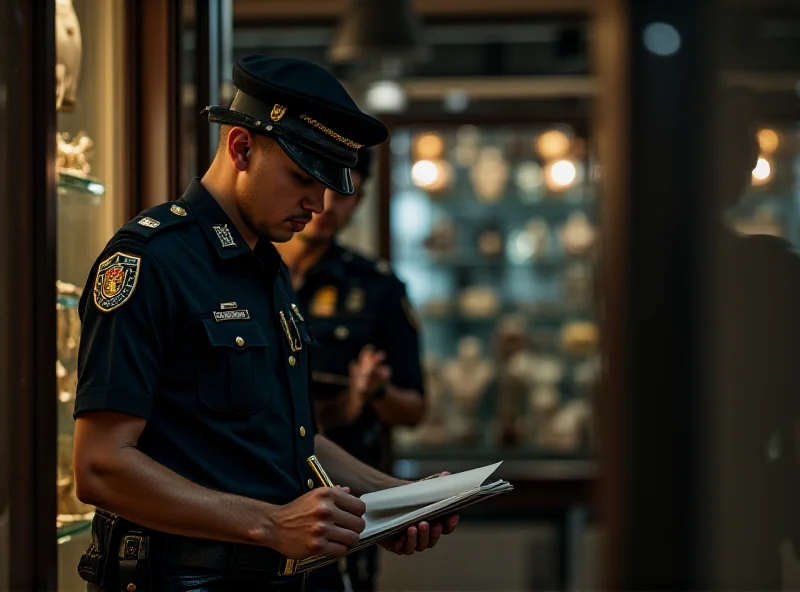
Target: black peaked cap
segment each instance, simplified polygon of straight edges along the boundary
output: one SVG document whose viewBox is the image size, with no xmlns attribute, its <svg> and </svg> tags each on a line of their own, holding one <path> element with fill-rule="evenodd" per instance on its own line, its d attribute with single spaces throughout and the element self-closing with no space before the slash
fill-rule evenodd
<svg viewBox="0 0 800 592">
<path fill-rule="evenodd" d="M 243 126 L 255 131 L 275 138 L 284 151 L 304 170 L 326 186 L 340 193 L 351 195 L 354 191 L 349 170 L 357 165 L 359 150 L 382 143 L 388 136 L 387 129 L 381 122 L 361 111 L 339 81 L 323 67 L 305 60 L 290 58 L 272 58 L 260 55 L 251 55 L 238 60 L 233 69 L 233 81 L 238 91 L 229 109 L 216 106 L 207 107 L 210 121 L 226 124 Z"/>
</svg>

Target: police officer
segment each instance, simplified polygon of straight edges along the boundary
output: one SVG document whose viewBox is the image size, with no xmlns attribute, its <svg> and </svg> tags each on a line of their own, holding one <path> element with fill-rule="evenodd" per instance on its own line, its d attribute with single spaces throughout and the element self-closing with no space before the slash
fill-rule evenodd
<svg viewBox="0 0 800 592">
<path fill-rule="evenodd" d="M 115 591 L 301 589 L 304 578 L 279 576 L 282 559 L 344 553 L 364 528 L 361 494 L 403 483 L 357 460 L 316 432 L 309 392 L 311 331 L 296 302 L 287 271 L 272 243 L 286 241 L 322 210 L 325 188 L 349 195 L 354 191 L 349 169 L 356 164 L 358 148 L 383 142 L 388 134 L 382 124 L 361 112 L 337 80 L 325 70 L 306 61 L 249 56 L 237 62 L 232 78 L 238 90 L 230 108 L 208 107 L 209 120 L 222 124 L 218 154 L 202 179 L 193 182 L 181 198 L 145 211 L 119 229 L 92 267 L 80 305 L 82 328 L 76 405 L 75 466 L 78 498 L 99 508 L 93 523 L 93 541 L 80 560 L 79 574 L 95 588 Z M 439 523 L 416 525 L 383 545 L 397 554 L 424 550 L 455 527 L 456 516 Z M 322 487 L 325 475 L 314 463 L 315 455 L 333 481 L 349 487 Z"/>
<path fill-rule="evenodd" d="M 362 197 L 363 186 L 369 175 L 372 157 L 368 147 L 359 151 L 358 162 L 351 172 L 355 193 L 348 195 L 332 190 L 326 191 L 324 212 L 318 215 L 291 241 L 278 245 L 278 249 L 290 272 L 301 309 L 312 329 L 317 343 L 313 358 L 314 394 L 318 425 L 324 434 L 359 459 L 386 472 L 390 471 L 387 426 L 398 425 L 413 426 L 422 419 L 425 410 L 419 352 L 417 319 L 408 302 L 404 285 L 392 272 L 385 260 L 374 261 L 340 245 L 335 238 L 349 222 Z M 342 559 L 340 563 L 320 569 L 309 575 L 308 590 L 373 590 L 377 567 L 377 549 L 373 546 Z"/>
</svg>

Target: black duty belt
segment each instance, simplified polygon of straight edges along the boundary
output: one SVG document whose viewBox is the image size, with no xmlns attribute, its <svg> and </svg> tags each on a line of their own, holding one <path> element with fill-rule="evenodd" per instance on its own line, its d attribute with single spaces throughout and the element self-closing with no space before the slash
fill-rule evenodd
<svg viewBox="0 0 800 592">
<path fill-rule="evenodd" d="M 241 572 L 260 573 L 277 580 L 282 556 L 275 550 L 264 547 L 171 535 L 155 531 L 145 530 L 141 533 L 127 533 L 122 536 L 124 546 L 128 547 L 147 544 L 147 557 L 155 564 L 171 567 L 219 572 Z"/>
</svg>

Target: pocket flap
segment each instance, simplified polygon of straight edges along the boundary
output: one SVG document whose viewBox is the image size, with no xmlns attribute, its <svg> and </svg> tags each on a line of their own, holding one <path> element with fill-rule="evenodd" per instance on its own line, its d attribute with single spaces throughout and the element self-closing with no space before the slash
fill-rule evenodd
<svg viewBox="0 0 800 592">
<path fill-rule="evenodd" d="M 260 325 L 254 321 L 239 321 L 217 322 L 213 319 L 203 319 L 203 323 L 211 345 L 217 347 L 228 347 L 239 350 L 246 349 L 250 347 L 268 347 L 269 343 Z"/>
</svg>

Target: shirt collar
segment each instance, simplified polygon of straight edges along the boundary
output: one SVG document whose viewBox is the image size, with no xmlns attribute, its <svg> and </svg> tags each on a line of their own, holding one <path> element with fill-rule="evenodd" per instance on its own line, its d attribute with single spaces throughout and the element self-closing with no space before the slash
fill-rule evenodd
<svg viewBox="0 0 800 592">
<path fill-rule="evenodd" d="M 180 199 L 188 204 L 211 247 L 223 259 L 227 259 L 250 252 L 249 246 L 230 219 L 216 200 L 201 183 L 199 179 L 194 179 Z"/>
<path fill-rule="evenodd" d="M 252 251 L 228 216 L 216 200 L 196 177 L 190 184 L 181 199 L 189 206 L 209 243 L 221 259 L 228 259 L 253 252 L 262 262 L 267 270 L 272 273 L 279 273 L 281 260 L 278 251 L 268 239 L 259 239 L 255 247 Z"/>
</svg>

